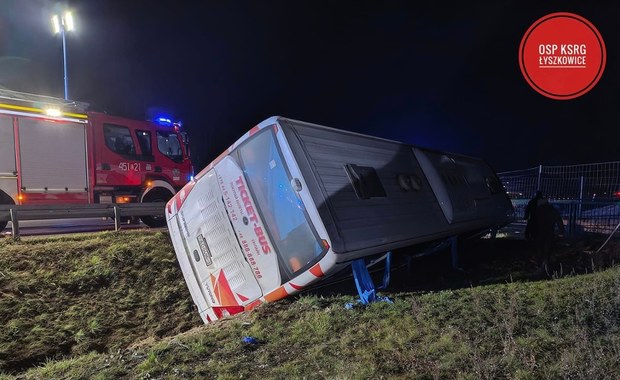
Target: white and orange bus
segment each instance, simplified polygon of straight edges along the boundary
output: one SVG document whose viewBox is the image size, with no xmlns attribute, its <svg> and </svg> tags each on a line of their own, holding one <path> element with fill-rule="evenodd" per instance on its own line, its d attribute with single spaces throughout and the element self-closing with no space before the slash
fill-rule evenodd
<svg viewBox="0 0 620 380">
<path fill-rule="evenodd" d="M 393 249 L 421 245 L 455 236 L 468 235 L 503 226 L 512 220 L 513 207 L 494 171 L 481 159 L 425 149 L 403 143 L 279 117 L 271 117 L 251 129 L 203 170 L 167 203 L 166 215 L 171 237 L 180 266 L 194 302 L 205 323 L 255 307 L 264 302 L 272 302 L 298 292 L 338 271 L 356 259 L 383 253 Z"/>
</svg>

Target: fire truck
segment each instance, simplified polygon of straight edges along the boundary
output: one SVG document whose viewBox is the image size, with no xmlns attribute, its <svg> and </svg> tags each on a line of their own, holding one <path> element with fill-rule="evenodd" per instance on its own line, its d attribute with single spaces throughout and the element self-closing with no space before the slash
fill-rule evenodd
<svg viewBox="0 0 620 380">
<path fill-rule="evenodd" d="M 163 116 L 150 121 L 138 120 L 89 111 L 86 103 L 0 89 L 0 204 L 21 205 L 116 203 L 168 201 L 191 178 L 193 168 L 189 156 L 189 143 L 187 134 L 181 129 L 181 125 Z M 166 222 L 163 215 L 140 218 L 148 226 L 164 226 Z M 7 226 L 0 222 L 0 230 Z"/>
</svg>

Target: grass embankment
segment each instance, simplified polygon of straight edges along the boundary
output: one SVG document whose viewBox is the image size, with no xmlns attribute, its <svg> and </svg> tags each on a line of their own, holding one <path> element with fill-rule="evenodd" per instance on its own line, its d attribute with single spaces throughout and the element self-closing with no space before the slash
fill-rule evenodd
<svg viewBox="0 0 620 380">
<path fill-rule="evenodd" d="M 189 312 L 188 296 L 165 234 L 108 234 L 79 238 L 66 243 L 56 238 L 15 244 L 1 243 L 2 299 L 1 311 L 11 306 L 11 315 L 2 315 L 5 328 L 0 343 L 5 367 L 17 355 L 25 360 L 33 355 L 52 358 L 36 367 L 13 375 L 0 375 L 0 379 L 19 379 L 212 378 L 233 379 L 350 378 L 491 379 L 504 378 L 527 379 L 596 379 L 617 378 L 620 371 L 620 268 L 548 281 L 508 283 L 434 292 L 388 294 L 395 300 L 394 304 L 381 303 L 346 310 L 343 305 L 353 299 L 349 296 L 305 296 L 262 306 L 253 312 L 203 326 L 194 312 Z M 62 269 L 65 274 L 49 274 L 49 281 L 38 280 L 43 274 L 33 275 L 45 267 L 34 253 L 37 246 L 81 245 L 72 253 L 59 249 L 47 261 L 47 267 Z M 93 268 L 103 263 L 112 270 L 110 280 L 76 281 L 62 285 L 60 281 L 74 271 L 99 272 Z M 16 268 L 9 265 L 7 250 L 14 250 L 12 255 L 26 255 L 32 267 Z M 72 264 L 58 265 L 70 260 L 87 264 L 79 270 Z M 129 283 L 122 291 L 114 291 L 117 280 Z M 120 279 L 119 272 L 128 267 L 130 278 Z M 96 260 L 88 247 L 99 246 Z M 257 343 L 243 343 L 246 336 L 254 337 Z M 191 326 L 196 328 L 176 336 L 172 335 Z M 131 299 L 126 297 L 131 290 L 140 293 Z M 93 317 L 101 328 L 91 329 Z M 144 270 L 154 277 L 139 277 Z M 124 244 L 124 249 L 110 248 Z M 21 309 L 29 312 L 18 316 Z"/>
<path fill-rule="evenodd" d="M 0 240 L 0 354 L 0 371 L 16 371 L 66 356 L 77 356 L 91 352 L 109 352 L 125 348 L 138 340 L 153 337 L 157 338 L 177 334 L 199 324 L 201 319 L 191 310 L 191 303 L 167 234 L 163 232 L 109 232 L 103 233 L 45 238 L 27 238 L 15 243 L 8 238 Z"/>
</svg>

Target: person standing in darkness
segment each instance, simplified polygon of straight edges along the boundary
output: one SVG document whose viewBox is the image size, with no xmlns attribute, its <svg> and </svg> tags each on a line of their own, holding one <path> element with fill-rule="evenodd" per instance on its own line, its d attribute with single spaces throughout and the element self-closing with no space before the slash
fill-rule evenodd
<svg viewBox="0 0 620 380">
<path fill-rule="evenodd" d="M 525 210 L 524 218 L 527 222 L 525 230 L 525 239 L 535 239 L 535 220 L 537 204 L 538 201 L 544 197 L 541 191 L 537 191 L 535 195 L 528 203 Z"/>
<path fill-rule="evenodd" d="M 555 237 L 555 229 L 557 225 L 560 237 L 564 235 L 564 226 L 563 221 L 559 212 L 554 206 L 550 204 L 546 198 L 540 198 L 537 202 L 533 227 L 533 237 L 536 249 L 537 262 L 541 270 L 546 270 L 548 265 L 550 256 L 553 249 L 553 245 Z"/>
</svg>

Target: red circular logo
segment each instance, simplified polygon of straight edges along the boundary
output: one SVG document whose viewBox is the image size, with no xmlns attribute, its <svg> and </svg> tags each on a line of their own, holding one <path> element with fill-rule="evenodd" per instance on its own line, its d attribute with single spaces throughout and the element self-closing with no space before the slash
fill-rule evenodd
<svg viewBox="0 0 620 380">
<path fill-rule="evenodd" d="M 586 19 L 576 14 L 560 12 L 550 14 L 539 19 L 527 30 L 521 42 L 519 50 L 519 62 L 522 73 L 527 81 L 537 92 L 552 99 L 561 100 L 573 99 L 586 93 L 595 86 L 600 79 L 604 70 L 606 62 L 606 49 L 602 38 L 598 30 Z"/>
</svg>

